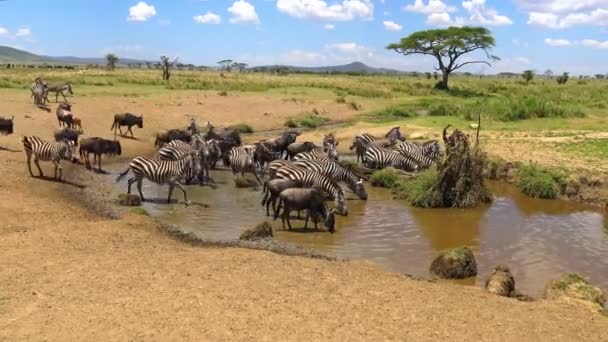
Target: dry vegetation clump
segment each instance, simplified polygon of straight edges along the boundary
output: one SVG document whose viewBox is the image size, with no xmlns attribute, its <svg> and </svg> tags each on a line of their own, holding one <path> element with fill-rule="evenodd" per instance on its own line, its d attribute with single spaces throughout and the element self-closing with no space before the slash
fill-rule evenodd
<svg viewBox="0 0 608 342">
<path fill-rule="evenodd" d="M 584 278 L 577 274 L 568 274 L 557 280 L 550 282 L 545 289 L 545 298 L 550 299 L 562 297 L 568 297 L 587 301 L 598 304 L 600 307 L 604 308 L 607 303 L 607 295 L 600 289 L 592 285 Z"/>
<path fill-rule="evenodd" d="M 473 207 L 484 203 L 488 203 L 492 201 L 492 196 L 488 189 L 484 186 L 483 172 L 486 156 L 477 146 L 471 146 L 468 136 L 456 128 L 449 138 L 445 132 L 449 126 L 444 129 L 443 137 L 446 148 L 446 157 L 439 163 L 437 181 L 430 192 L 429 207 L 438 208 L 464 208 Z"/>
<path fill-rule="evenodd" d="M 140 206 L 141 204 L 141 199 L 139 195 L 122 193 L 124 194 L 119 194 L 119 204 L 122 206 Z"/>
<path fill-rule="evenodd" d="M 435 258 L 430 267 L 430 272 L 442 278 L 453 279 L 459 279 L 471 277 L 477 275 L 477 267 L 474 255 L 471 249 L 467 247 L 461 247 L 459 248 L 451 249 L 440 252 L 438 256 Z"/>
<path fill-rule="evenodd" d="M 266 238 L 273 238 L 273 230 L 271 224 L 265 221 L 257 225 L 253 228 L 244 231 L 241 235 L 239 239 L 242 240 L 253 241 Z"/>
<path fill-rule="evenodd" d="M 249 179 L 242 177 L 236 177 L 235 179 L 234 177 L 235 186 L 238 188 L 247 188 L 254 187 L 258 184 L 257 183 Z"/>
<path fill-rule="evenodd" d="M 508 266 L 498 265 L 500 266 L 495 267 L 492 273 L 486 282 L 485 286 L 488 292 L 497 295 L 507 297 L 512 297 L 515 293 L 515 281 L 513 276 Z"/>
</svg>

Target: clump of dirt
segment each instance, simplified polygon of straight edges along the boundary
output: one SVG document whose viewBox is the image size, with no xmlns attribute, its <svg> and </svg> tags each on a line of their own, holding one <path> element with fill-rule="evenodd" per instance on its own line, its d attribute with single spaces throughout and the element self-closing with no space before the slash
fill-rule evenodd
<svg viewBox="0 0 608 342">
<path fill-rule="evenodd" d="M 453 279 L 459 279 L 471 277 L 477 275 L 477 267 L 474 255 L 471 249 L 467 247 L 462 247 L 458 248 L 441 251 L 432 263 L 430 267 L 430 272 L 442 278 Z"/>
<path fill-rule="evenodd" d="M 137 195 L 124 193 L 119 195 L 119 204 L 123 206 L 140 206 L 141 204 L 141 199 L 139 195 Z"/>
<path fill-rule="evenodd" d="M 253 241 L 266 238 L 273 238 L 273 230 L 271 224 L 265 221 L 259 224 L 253 228 L 245 230 L 241 235 L 239 239 L 242 240 Z"/>
<path fill-rule="evenodd" d="M 600 289 L 592 285 L 584 278 L 577 274 L 569 274 L 557 280 L 551 282 L 545 287 L 545 299 L 552 299 L 562 297 L 567 297 L 584 300 L 590 302 L 598 304 L 602 309 L 607 303 L 607 295 Z"/>
<path fill-rule="evenodd" d="M 235 185 L 238 188 L 248 188 L 256 186 L 256 184 L 254 181 L 241 177 L 237 177 L 234 179 Z"/>
<path fill-rule="evenodd" d="M 456 128 L 448 138 L 446 131 L 448 127 L 443 130 L 443 138 L 446 149 L 446 156 L 443 161 L 439 163 L 437 183 L 432 189 L 430 201 L 430 206 L 437 208 L 463 208 L 474 207 L 484 203 L 488 203 L 492 201 L 492 195 L 484 184 L 483 174 L 486 156 L 477 146 L 471 146 L 468 136 Z"/>
<path fill-rule="evenodd" d="M 507 297 L 512 297 L 515 291 L 515 280 L 508 266 L 498 265 L 500 266 L 495 267 L 491 275 L 487 280 L 485 285 L 488 292 L 497 295 Z"/>
</svg>

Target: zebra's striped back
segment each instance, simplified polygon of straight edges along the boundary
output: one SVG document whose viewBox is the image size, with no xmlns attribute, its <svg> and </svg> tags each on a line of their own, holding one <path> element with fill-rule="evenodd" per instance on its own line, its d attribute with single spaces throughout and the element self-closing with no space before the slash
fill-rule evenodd
<svg viewBox="0 0 608 342">
<path fill-rule="evenodd" d="M 161 148 L 158 152 L 158 156 L 160 160 L 177 160 L 185 158 L 187 156 L 195 154 L 197 151 L 188 143 L 178 140 L 173 140 Z"/>
<path fill-rule="evenodd" d="M 42 161 L 48 161 L 71 160 L 74 153 L 74 145 L 72 141 L 63 140 L 58 142 L 54 141 L 47 141 L 34 136 L 23 136 L 22 141 L 26 155 L 33 155 L 38 159 Z"/>
<path fill-rule="evenodd" d="M 295 180 L 301 183 L 303 187 L 314 188 L 318 189 L 327 193 L 331 196 L 334 201 L 339 212 L 343 215 L 347 215 L 344 193 L 338 184 L 331 179 L 329 177 L 318 172 L 312 171 L 293 165 L 288 165 L 279 169 L 276 173 L 276 178 L 283 179 L 290 179 Z"/>
<path fill-rule="evenodd" d="M 255 164 L 253 160 L 253 151 L 247 148 L 243 147 L 235 147 L 230 150 L 228 158 L 231 166 L 234 173 L 240 172 L 242 173 L 246 171 L 255 171 Z"/>
<path fill-rule="evenodd" d="M 396 151 L 381 148 L 374 146 L 370 146 L 365 153 L 365 163 L 369 168 L 380 169 L 387 167 L 392 167 L 408 171 L 414 171 L 418 169 L 418 167 L 415 162 Z"/>
<path fill-rule="evenodd" d="M 293 163 L 293 165 L 308 170 L 317 172 L 326 176 L 337 182 L 345 182 L 351 190 L 357 194 L 362 199 L 367 199 L 367 194 L 363 186 L 363 181 L 351 171 L 343 167 L 339 163 L 317 160 L 300 160 Z"/>
<path fill-rule="evenodd" d="M 270 162 L 268 165 L 268 170 L 269 176 L 271 179 L 275 178 L 276 173 L 278 169 L 282 168 L 283 166 L 290 165 L 294 162 L 290 160 L 286 160 L 278 159 L 280 160 L 275 160 Z"/>
<path fill-rule="evenodd" d="M 139 179 L 145 178 L 157 184 L 163 184 L 167 183 L 171 180 L 178 180 L 182 178 L 192 171 L 196 172 L 196 167 L 197 163 L 192 162 L 194 157 L 191 155 L 182 159 L 176 160 L 162 160 L 145 157 L 137 157 L 133 159 L 130 165 L 134 175 Z"/>
<path fill-rule="evenodd" d="M 409 141 L 405 141 L 401 142 L 396 146 L 396 150 L 403 155 L 417 163 L 421 168 L 425 168 L 431 166 L 439 158 L 440 154 L 440 148 L 439 144 L 436 140 L 432 140 L 420 145 L 416 143 Z"/>
<path fill-rule="evenodd" d="M 338 154 L 335 146 L 329 145 L 325 147 L 316 147 L 312 150 L 308 152 L 302 152 L 297 154 L 294 158 L 294 160 L 319 160 L 323 161 L 332 162 L 338 160 Z"/>
</svg>

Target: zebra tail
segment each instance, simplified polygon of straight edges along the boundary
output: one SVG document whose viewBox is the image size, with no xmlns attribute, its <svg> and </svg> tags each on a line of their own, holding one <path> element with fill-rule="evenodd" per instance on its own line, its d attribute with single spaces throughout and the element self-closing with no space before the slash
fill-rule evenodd
<svg viewBox="0 0 608 342">
<path fill-rule="evenodd" d="M 124 172 L 119 174 L 119 175 L 116 179 L 115 181 L 118 182 L 120 182 L 128 173 L 131 169 L 130 165 Z"/>
</svg>

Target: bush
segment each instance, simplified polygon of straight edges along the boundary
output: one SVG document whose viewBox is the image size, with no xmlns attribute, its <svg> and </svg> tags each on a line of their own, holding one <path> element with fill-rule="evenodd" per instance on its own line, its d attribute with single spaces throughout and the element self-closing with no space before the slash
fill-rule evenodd
<svg viewBox="0 0 608 342">
<path fill-rule="evenodd" d="M 518 186 L 523 193 L 531 197 L 535 198 L 554 199 L 558 197 L 561 188 L 565 181 L 564 175 L 539 166 L 537 165 L 531 164 L 522 167 L 519 172 L 519 179 Z"/>
<path fill-rule="evenodd" d="M 336 102 L 338 103 L 342 103 L 340 104 L 346 103 L 346 100 L 344 96 L 339 96 L 336 98 Z"/>
<path fill-rule="evenodd" d="M 418 173 L 416 178 L 411 180 L 406 180 L 402 179 L 398 181 L 394 188 L 394 192 L 397 198 L 409 200 L 411 204 L 417 207 L 427 208 L 431 207 L 433 188 L 438 182 L 438 174 L 436 169 L 431 168 Z"/>
<path fill-rule="evenodd" d="M 459 112 L 459 107 L 455 105 L 447 104 L 440 104 L 436 105 L 429 106 L 429 110 L 428 115 L 431 116 L 454 116 L 458 114 Z"/>
<path fill-rule="evenodd" d="M 222 96 L 228 96 L 228 92 L 224 90 L 217 93 L 219 94 L 217 95 Z"/>
<path fill-rule="evenodd" d="M 319 115 L 309 114 L 300 120 L 299 125 L 306 128 L 310 128 L 312 129 L 316 128 L 321 124 L 326 122 L 330 120 L 329 119 L 321 116 Z"/>
<path fill-rule="evenodd" d="M 388 122 L 416 116 L 415 113 L 411 108 L 403 106 L 398 105 L 396 106 L 391 106 L 384 109 L 366 114 L 365 117 L 367 121 L 374 122 Z"/>
<path fill-rule="evenodd" d="M 400 176 L 398 174 L 396 169 L 390 167 L 374 172 L 370 178 L 370 181 L 373 186 L 388 188 L 392 188 L 397 185 L 400 180 Z"/>
<path fill-rule="evenodd" d="M 241 133 L 254 133 L 254 131 L 252 127 L 248 124 L 244 123 L 237 123 L 239 124 L 232 125 L 227 128 L 230 129 L 235 130 Z"/>
<path fill-rule="evenodd" d="M 295 128 L 299 127 L 299 126 L 298 122 L 294 119 L 293 118 L 289 118 L 284 122 L 284 126 L 290 128 Z"/>
<path fill-rule="evenodd" d="M 551 299 L 563 296 L 584 300 L 598 304 L 603 308 L 607 301 L 606 296 L 601 289 L 593 286 L 584 278 L 577 274 L 570 274 L 550 283 L 545 290 L 545 298 Z"/>
</svg>

